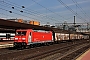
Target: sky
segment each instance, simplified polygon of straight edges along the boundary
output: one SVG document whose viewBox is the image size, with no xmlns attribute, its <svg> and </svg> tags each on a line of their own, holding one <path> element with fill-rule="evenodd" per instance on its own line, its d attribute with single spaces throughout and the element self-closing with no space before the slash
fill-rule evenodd
<svg viewBox="0 0 90 60">
<path fill-rule="evenodd" d="M 57 23 L 62 23 L 66 22 L 69 23 L 73 23 L 74 21 L 74 15 L 75 17 L 76 23 L 86 23 L 90 22 L 90 6 L 89 8 L 90 4 L 90 0 L 0 0 L 0 18 L 9 19 L 17 19 L 15 18 L 19 19 L 28 20 L 33 20 L 38 21 L 42 24 L 41 25 L 49 23 L 49 24 L 54 25 Z M 22 8 L 23 5 L 25 8 Z M 11 11 L 12 13 L 9 12 Z M 19 12 L 22 11 L 24 12 Z M 15 8 L 12 8 L 13 7 Z"/>
</svg>

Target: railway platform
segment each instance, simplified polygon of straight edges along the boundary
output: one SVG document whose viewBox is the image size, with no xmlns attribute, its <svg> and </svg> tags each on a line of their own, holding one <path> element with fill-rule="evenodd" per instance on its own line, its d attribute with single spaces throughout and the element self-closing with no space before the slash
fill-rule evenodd
<svg viewBox="0 0 90 60">
<path fill-rule="evenodd" d="M 13 41 L 3 41 L 1 42 L 0 40 L 0 48 L 2 48 L 13 47 Z"/>
<path fill-rule="evenodd" d="M 90 49 L 87 51 L 78 58 L 75 60 L 90 60 Z"/>
</svg>

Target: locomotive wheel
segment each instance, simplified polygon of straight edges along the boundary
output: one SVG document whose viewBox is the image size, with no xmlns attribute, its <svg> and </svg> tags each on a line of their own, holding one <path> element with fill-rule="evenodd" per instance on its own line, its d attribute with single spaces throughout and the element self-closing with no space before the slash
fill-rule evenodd
<svg viewBox="0 0 90 60">
<path fill-rule="evenodd" d="M 34 46 L 34 44 L 32 44 L 31 43 L 30 48 L 33 48 Z"/>
<path fill-rule="evenodd" d="M 53 42 L 50 42 L 50 45 L 53 45 Z"/>
<path fill-rule="evenodd" d="M 21 46 L 21 49 L 24 49 L 24 46 Z"/>
<path fill-rule="evenodd" d="M 44 43 L 45 46 L 49 46 L 49 43 Z"/>
<path fill-rule="evenodd" d="M 38 47 L 40 47 L 41 44 L 39 43 L 35 45 Z"/>
<path fill-rule="evenodd" d="M 31 46 L 26 46 L 26 49 L 29 49 L 30 47 Z"/>
</svg>

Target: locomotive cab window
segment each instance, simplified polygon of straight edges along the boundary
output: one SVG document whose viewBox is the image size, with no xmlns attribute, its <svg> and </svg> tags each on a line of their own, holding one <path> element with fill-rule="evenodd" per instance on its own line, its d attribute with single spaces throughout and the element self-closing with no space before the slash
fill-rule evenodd
<svg viewBox="0 0 90 60">
<path fill-rule="evenodd" d="M 26 35 L 26 31 L 18 31 L 17 30 L 16 35 Z"/>
</svg>

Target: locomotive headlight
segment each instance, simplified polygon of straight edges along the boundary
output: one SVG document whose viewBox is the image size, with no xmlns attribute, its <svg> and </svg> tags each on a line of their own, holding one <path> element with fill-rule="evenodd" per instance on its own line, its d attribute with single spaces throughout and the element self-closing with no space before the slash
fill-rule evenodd
<svg viewBox="0 0 90 60">
<path fill-rule="evenodd" d="M 27 38 L 22 38 L 22 40 L 25 40 Z"/>
<path fill-rule="evenodd" d="M 15 38 L 15 40 L 18 40 L 18 38 Z"/>
</svg>

